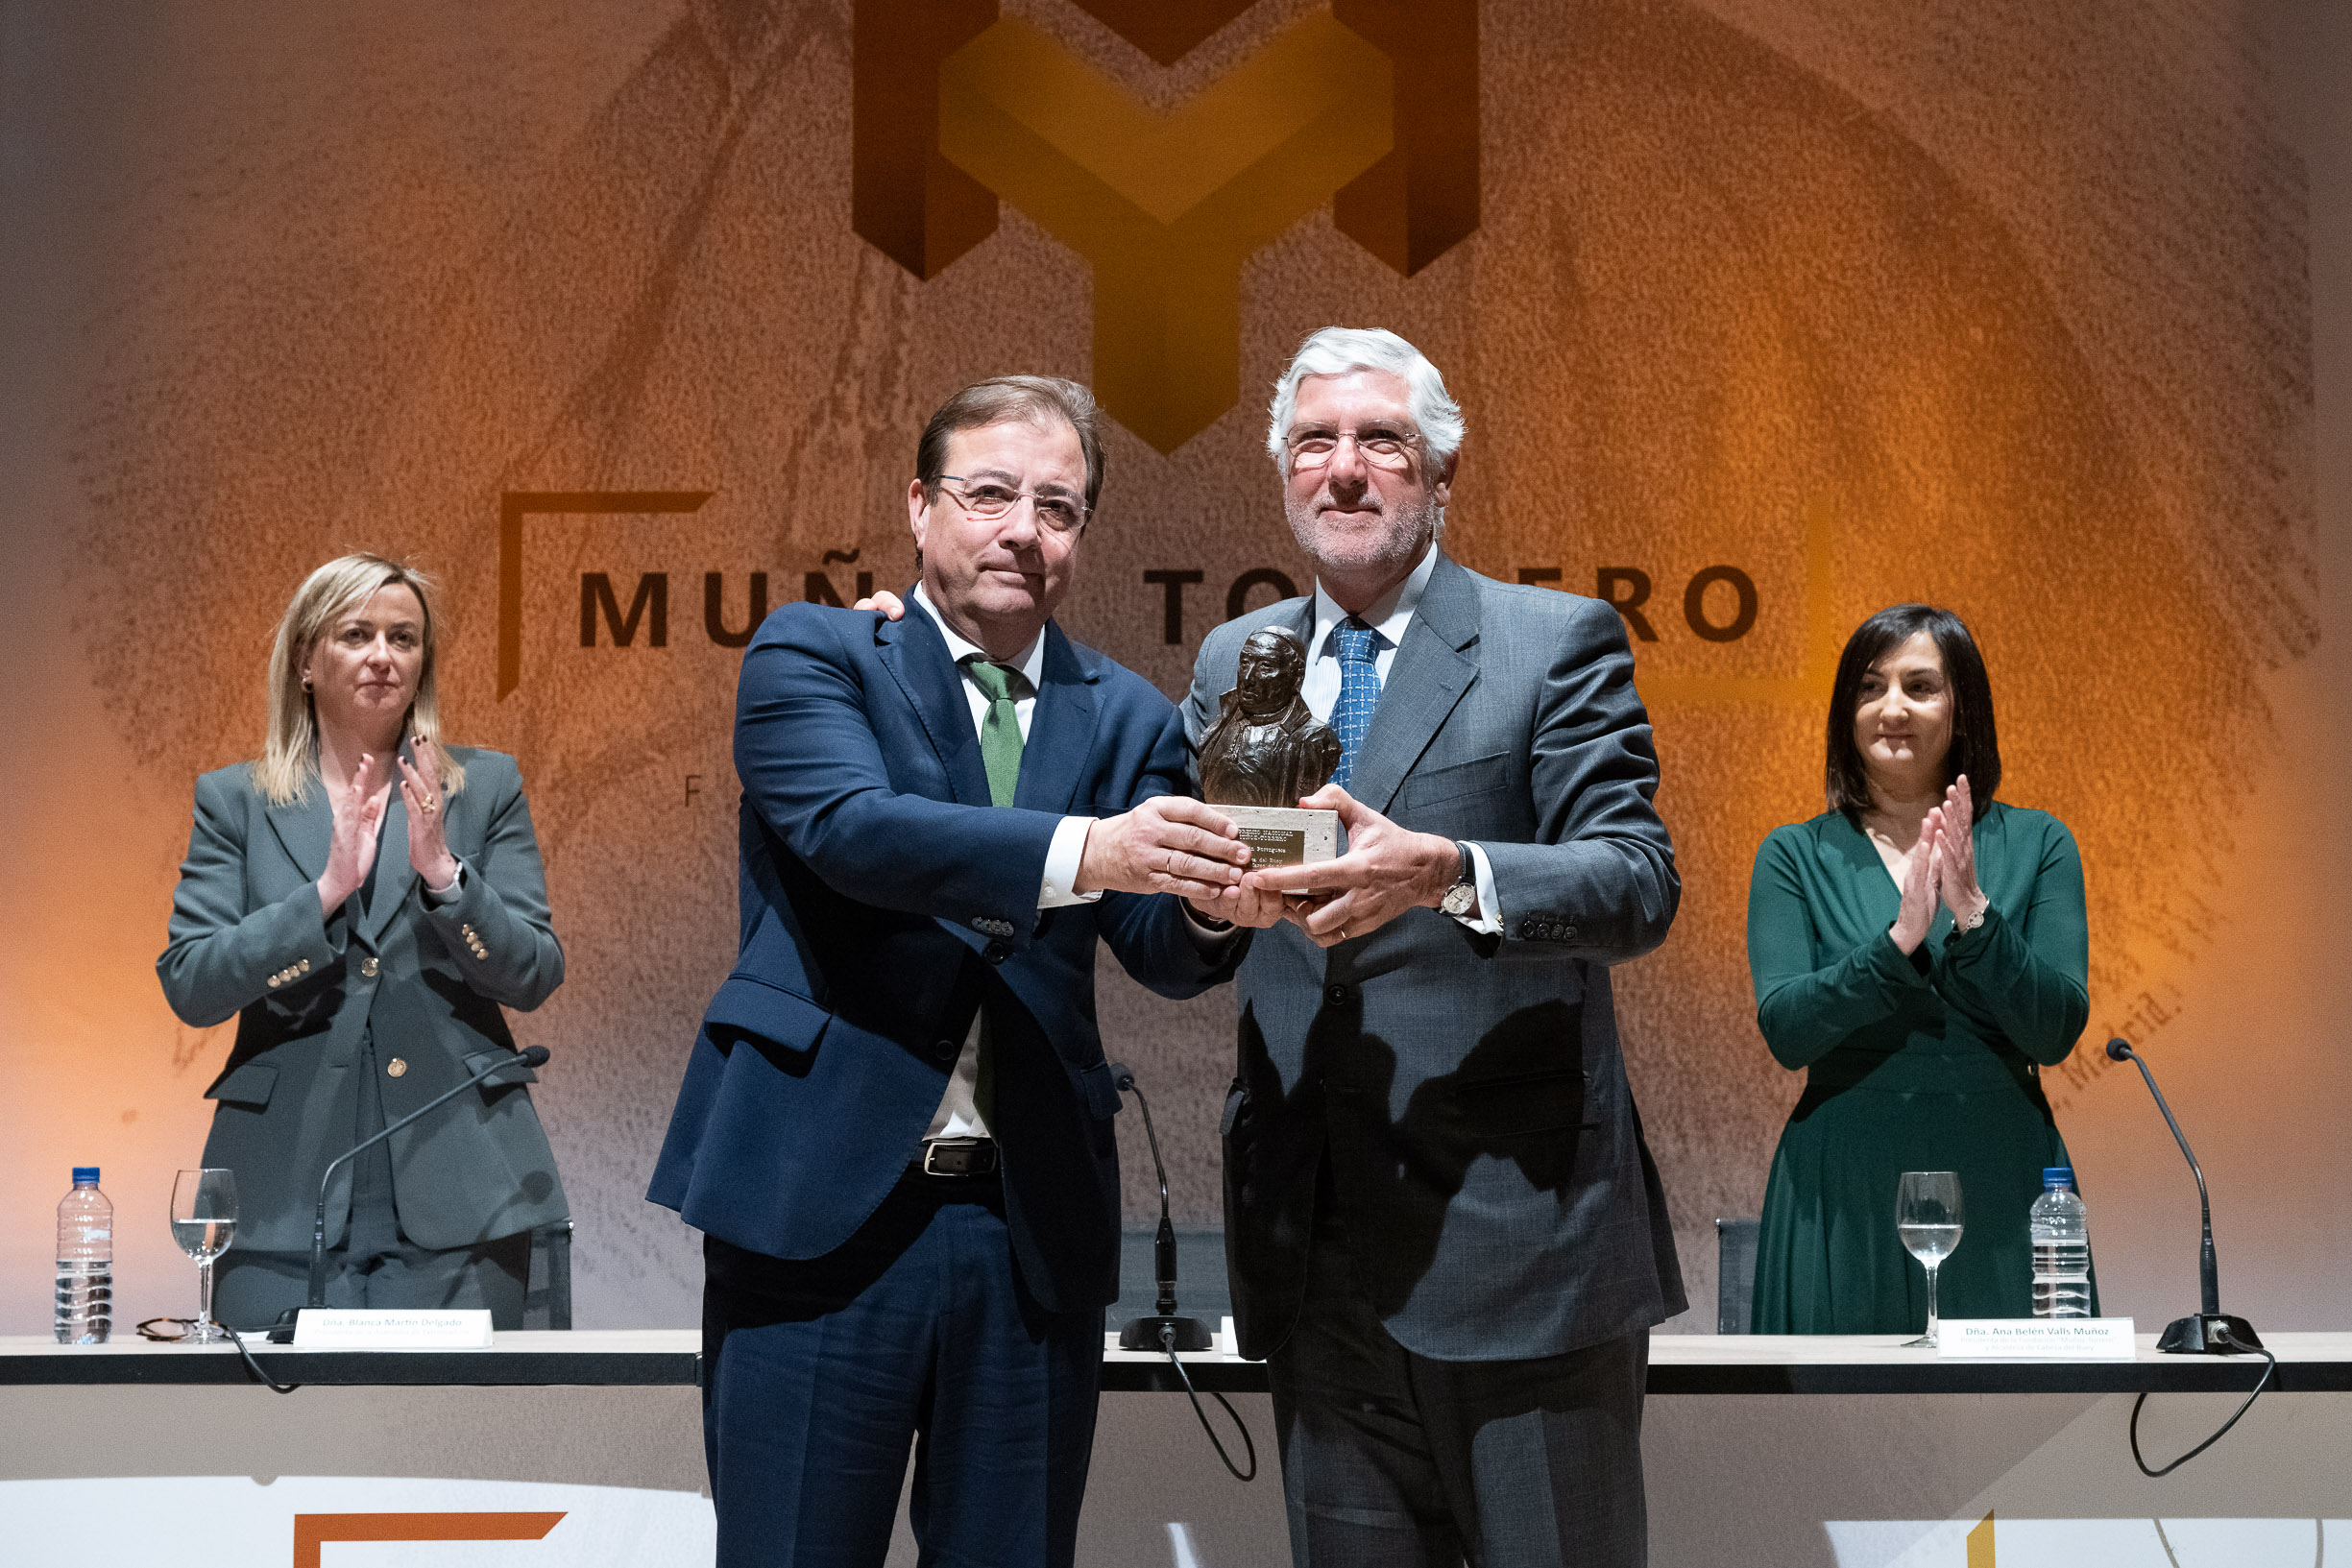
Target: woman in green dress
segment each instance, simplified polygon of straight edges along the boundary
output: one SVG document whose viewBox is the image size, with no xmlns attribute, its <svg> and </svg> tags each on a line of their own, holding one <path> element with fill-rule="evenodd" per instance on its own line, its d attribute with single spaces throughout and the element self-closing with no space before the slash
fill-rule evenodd
<svg viewBox="0 0 2352 1568">
<path fill-rule="evenodd" d="M 1955 615 L 1925 605 L 1901 605 L 1874 615 L 1849 639 L 1834 678 L 1828 729 L 1827 813 L 1773 832 L 1758 851 L 1751 887 L 1747 939 L 1760 1030 L 1778 1062 L 1809 1076 L 1774 1154 L 1761 1220 L 1752 1321 L 1757 1333 L 1918 1333 L 1927 1316 L 1925 1274 L 1897 1239 L 1897 1181 L 1903 1170 L 1956 1170 L 1967 1219 L 1961 1245 L 1940 1267 L 1938 1313 L 1949 1317 L 2026 1316 L 2031 1309 L 2027 1215 L 2047 1167 L 2072 1165 L 2038 1076 L 2066 1058 L 2087 1022 L 2087 932 L 2081 861 L 2070 832 L 2049 813 L 1995 802 L 2000 766 L 1990 686 L 1973 638 Z"/>
</svg>

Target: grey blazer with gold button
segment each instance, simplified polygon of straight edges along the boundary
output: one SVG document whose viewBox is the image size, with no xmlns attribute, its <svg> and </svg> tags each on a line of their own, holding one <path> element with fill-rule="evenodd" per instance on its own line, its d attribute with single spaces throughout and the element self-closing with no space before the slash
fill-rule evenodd
<svg viewBox="0 0 2352 1568">
<path fill-rule="evenodd" d="M 406 810 L 394 790 L 381 832 L 375 900 L 363 915 L 359 897 L 326 918 L 313 886 L 325 868 L 333 819 L 322 787 L 299 804 L 273 808 L 241 764 L 205 774 L 196 784 L 193 831 L 158 971 L 169 1004 L 183 1023 L 202 1027 L 239 1018 L 229 1064 L 205 1093 L 218 1104 L 203 1163 L 235 1170 L 241 1209 L 237 1245 L 267 1251 L 306 1251 L 321 1171 L 353 1143 L 362 1036 L 373 1030 L 386 1122 L 396 1121 L 516 1048 L 500 1008 L 535 1009 L 563 980 L 563 955 L 551 926 L 542 863 L 515 761 L 500 753 L 453 747 L 466 771 L 466 787 L 447 800 L 445 836 L 467 874 L 452 901 L 430 907 L 406 856 Z M 389 1140 L 400 1228 L 417 1245 L 448 1249 L 498 1239 L 567 1217 L 550 1147 L 523 1085 L 536 1076 L 521 1064 Z M 329 1189 L 327 1244 L 339 1242 L 349 1214 L 350 1166 L 344 1166 Z"/>
<path fill-rule="evenodd" d="M 1242 1353 L 1261 1357 L 1284 1343 L 1300 1311 L 1320 1171 L 1328 1169 L 1357 1286 L 1397 1342 L 1428 1358 L 1473 1361 L 1540 1358 L 1588 1346 L 1656 1324 L 1685 1305 L 1666 1205 L 1627 1081 L 1612 1002 L 1609 967 L 1652 950 L 1666 936 L 1681 891 L 1667 831 L 1653 807 L 1659 765 L 1620 619 L 1599 600 L 1486 579 L 1441 555 L 1398 648 L 1352 772 L 1354 797 L 1406 828 L 1481 845 L 1492 868 L 1503 929 L 1484 936 L 1432 908 L 1413 908 L 1381 929 L 1322 951 L 1288 923 L 1259 933 L 1238 974 L 1238 1065 L 1224 1118 L 1227 1248 Z M 1241 642 L 1265 625 L 1311 636 L 1314 600 L 1281 601 L 1212 630 L 1200 652 L 1185 719 L 1196 746 L 1234 680 Z"/>
</svg>

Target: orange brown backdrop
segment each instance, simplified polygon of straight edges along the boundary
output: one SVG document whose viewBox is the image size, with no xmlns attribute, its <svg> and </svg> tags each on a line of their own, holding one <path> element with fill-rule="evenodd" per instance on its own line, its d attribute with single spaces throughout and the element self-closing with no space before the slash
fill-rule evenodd
<svg viewBox="0 0 2352 1568">
<path fill-rule="evenodd" d="M 1328 322 L 1395 327 L 1443 368 L 1470 422 L 1447 546 L 1476 569 L 1619 601 L 1657 727 L 1686 896 L 1671 941 L 1619 976 L 1631 1064 L 1705 1327 L 1712 1326 L 1713 1218 L 1752 1212 L 1796 1078 L 1773 1067 L 1753 1026 L 1741 937 L 1749 858 L 1770 827 L 1818 810 L 1822 701 L 1837 644 L 1874 608 L 1920 597 L 1957 607 L 1981 636 L 2000 698 L 2010 799 L 2054 810 L 2079 835 L 2093 898 L 2092 1030 L 2051 1092 L 2082 1167 L 2110 1305 L 2159 1321 L 2190 1300 L 2190 1189 L 2142 1092 L 2094 1054 L 2110 1032 L 2145 1045 L 2203 1146 L 2221 1212 L 2230 1303 L 2267 1327 L 2345 1327 L 2352 1273 L 2340 1243 L 2351 1092 L 2329 1018 L 2342 999 L 2333 596 L 2315 386 L 2314 188 L 2340 191 L 2347 157 L 2315 172 L 2279 97 L 2273 8 L 2176 0 L 2122 7 L 1884 0 L 921 0 L 420 1 L 379 8 L 186 1 L 138 8 L 7 5 L 10 404 L 7 888 L 0 908 L 0 1333 L 43 1329 L 48 1217 L 72 1163 L 101 1163 L 118 1206 L 124 1315 L 183 1310 L 189 1282 L 163 1231 L 171 1170 L 195 1161 L 228 1032 L 178 1026 L 152 979 L 195 773 L 254 752 L 274 616 L 308 567 L 349 547 L 414 557 L 454 589 L 443 680 L 457 737 L 518 754 L 530 788 L 571 978 L 518 1033 L 555 1051 L 539 1097 L 575 1205 L 582 1326 L 693 1322 L 694 1238 L 641 1195 L 699 1009 L 732 959 L 735 791 L 727 755 L 736 655 L 762 607 L 909 579 L 902 496 L 921 419 L 955 385 L 1011 369 L 1087 379 L 1116 416 L 1107 489 L 1064 624 L 1176 694 L 1210 624 L 1305 581 L 1261 446 L 1268 385 L 1301 334 Z M 1216 1217 L 1215 1117 L 1230 1063 L 1230 1002 L 1161 1003 L 1105 973 L 1106 1037 L 1160 1099 L 1182 1220 Z M 1130 1215 L 1145 1212 L 1141 1139 L 1128 1139 Z"/>
</svg>

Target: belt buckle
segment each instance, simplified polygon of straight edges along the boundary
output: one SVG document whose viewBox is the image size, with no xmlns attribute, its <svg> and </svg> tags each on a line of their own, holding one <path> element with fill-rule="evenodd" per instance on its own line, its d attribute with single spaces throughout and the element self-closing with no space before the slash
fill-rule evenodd
<svg viewBox="0 0 2352 1568">
<path fill-rule="evenodd" d="M 993 1141 L 985 1139 L 941 1140 L 931 1141 L 925 1145 L 922 1168 L 925 1176 L 964 1178 L 991 1173 L 996 1168 L 996 1152 Z M 942 1150 L 957 1156 L 956 1168 L 952 1169 L 940 1162 Z"/>
</svg>

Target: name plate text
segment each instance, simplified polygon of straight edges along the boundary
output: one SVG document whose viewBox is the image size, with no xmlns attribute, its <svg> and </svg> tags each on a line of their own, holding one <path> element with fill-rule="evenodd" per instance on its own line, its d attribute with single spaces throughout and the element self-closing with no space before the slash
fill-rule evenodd
<svg viewBox="0 0 2352 1568">
<path fill-rule="evenodd" d="M 1938 1325 L 1938 1359 L 2045 1359 L 2129 1361 L 2135 1359 L 2134 1321 L 2130 1316 L 2091 1318 L 1942 1319 Z"/>
<path fill-rule="evenodd" d="M 297 1319 L 294 1344 L 297 1349 L 353 1350 L 488 1349 L 492 1344 L 491 1313 L 485 1309 L 416 1310 L 303 1309 Z"/>
</svg>

